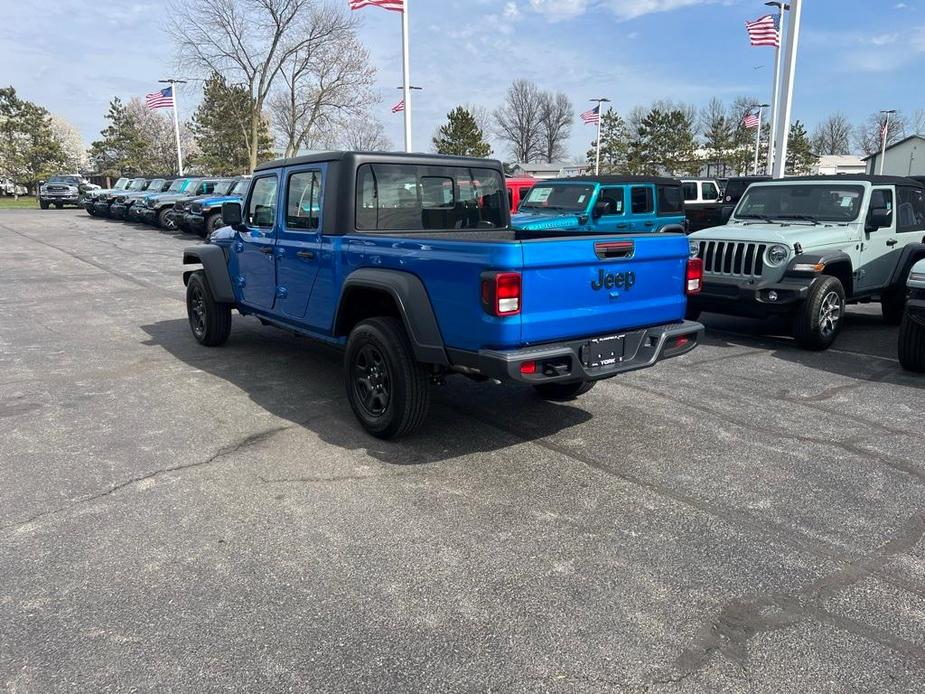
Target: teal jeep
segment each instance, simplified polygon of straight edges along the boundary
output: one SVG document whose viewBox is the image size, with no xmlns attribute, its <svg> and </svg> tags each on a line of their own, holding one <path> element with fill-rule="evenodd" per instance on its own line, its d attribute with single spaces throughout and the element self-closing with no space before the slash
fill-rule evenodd
<svg viewBox="0 0 925 694">
<path fill-rule="evenodd" d="M 517 213 L 512 216 L 512 228 L 529 231 L 562 230 L 586 231 L 609 233 L 673 232 L 684 233 L 687 228 L 680 180 L 666 178 L 630 176 L 584 176 L 536 182 L 520 206 Z"/>
</svg>

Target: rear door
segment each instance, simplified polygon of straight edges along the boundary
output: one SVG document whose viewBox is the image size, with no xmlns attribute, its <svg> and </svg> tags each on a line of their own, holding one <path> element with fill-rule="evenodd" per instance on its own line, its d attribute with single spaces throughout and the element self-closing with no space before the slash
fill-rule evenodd
<svg viewBox="0 0 925 694">
<path fill-rule="evenodd" d="M 641 232 L 653 231 L 656 224 L 654 217 L 655 213 L 654 186 L 650 184 L 629 186 L 630 199 L 629 203 L 630 211 L 628 227 L 630 231 Z"/>
<path fill-rule="evenodd" d="M 310 167 L 290 168 L 286 173 L 286 184 L 282 199 L 286 205 L 278 238 L 277 257 L 277 311 L 289 317 L 301 319 L 305 316 L 312 288 L 317 275 L 321 256 L 321 206 L 324 165 L 316 164 Z"/>
<path fill-rule="evenodd" d="M 235 262 L 232 267 L 236 269 L 234 280 L 238 286 L 243 303 L 256 308 L 269 309 L 273 307 L 276 294 L 276 267 L 274 255 L 278 230 L 277 204 L 279 181 L 276 173 L 255 177 L 244 205 L 243 230 L 237 231 L 232 246 Z"/>
<path fill-rule="evenodd" d="M 522 242 L 523 254 L 522 284 L 523 288 L 522 341 L 530 344 L 605 334 L 682 320 L 687 306 L 684 290 L 689 244 L 685 235 L 652 235 L 539 239 Z"/>
</svg>

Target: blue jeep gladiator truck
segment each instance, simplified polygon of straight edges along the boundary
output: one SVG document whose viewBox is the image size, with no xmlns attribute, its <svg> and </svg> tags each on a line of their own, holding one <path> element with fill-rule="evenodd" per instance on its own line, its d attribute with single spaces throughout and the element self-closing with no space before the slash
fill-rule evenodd
<svg viewBox="0 0 925 694">
<path fill-rule="evenodd" d="M 521 202 L 517 212 L 512 218 L 512 228 L 523 230 L 541 230 L 545 229 L 587 231 L 609 233 L 658 232 L 685 233 L 687 228 L 681 182 L 670 178 L 641 176 L 580 176 L 536 182 Z"/>
<path fill-rule="evenodd" d="M 196 340 L 207 347 L 221 345 L 229 338 L 232 309 L 283 329 L 344 348 L 346 395 L 360 424 L 375 437 L 392 438 L 409 433 L 422 422 L 428 409 L 430 386 L 451 374 L 531 385 L 541 397 L 563 401 L 589 391 L 596 381 L 690 352 L 699 342 L 704 327 L 685 318 L 687 295 L 701 288 L 700 260 L 689 258 L 689 243 L 683 234 L 608 235 L 550 231 L 522 232 L 511 228 L 502 166 L 498 161 L 419 154 L 336 152 L 279 160 L 258 166 L 242 202 L 224 202 L 222 213 L 225 224 L 200 245 L 185 248 L 183 257 L 189 324 Z"/>
</svg>

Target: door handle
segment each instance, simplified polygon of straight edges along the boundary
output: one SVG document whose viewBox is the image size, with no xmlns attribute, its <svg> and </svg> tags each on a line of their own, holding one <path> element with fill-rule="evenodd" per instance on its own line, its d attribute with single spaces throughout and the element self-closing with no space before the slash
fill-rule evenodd
<svg viewBox="0 0 925 694">
<path fill-rule="evenodd" d="M 645 222 L 644 221 L 644 226 L 649 227 L 653 226 L 654 224 L 653 222 L 649 221 Z"/>
<path fill-rule="evenodd" d="M 627 224 L 625 223 L 620 223 L 616 225 L 616 228 L 621 229 L 623 229 L 627 227 Z"/>
<path fill-rule="evenodd" d="M 889 239 L 886 241 L 886 245 L 891 247 L 897 244 L 897 240 L 895 239 Z"/>
<path fill-rule="evenodd" d="M 262 253 L 268 255 L 273 253 L 273 247 L 271 246 L 265 246 L 260 249 L 261 254 Z"/>
<path fill-rule="evenodd" d="M 297 257 L 306 259 L 311 260 L 315 258 L 315 253 L 311 251 L 300 251 L 296 253 Z"/>
</svg>

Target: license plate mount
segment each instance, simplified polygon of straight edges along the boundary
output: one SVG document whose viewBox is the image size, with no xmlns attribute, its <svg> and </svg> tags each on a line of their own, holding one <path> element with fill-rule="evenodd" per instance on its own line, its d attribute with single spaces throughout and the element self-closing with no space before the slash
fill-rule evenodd
<svg viewBox="0 0 925 694">
<path fill-rule="evenodd" d="M 580 353 L 582 363 L 585 367 L 590 369 L 611 367 L 622 362 L 625 355 L 625 335 L 621 334 L 593 339 L 586 342 L 582 347 Z"/>
</svg>

